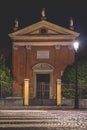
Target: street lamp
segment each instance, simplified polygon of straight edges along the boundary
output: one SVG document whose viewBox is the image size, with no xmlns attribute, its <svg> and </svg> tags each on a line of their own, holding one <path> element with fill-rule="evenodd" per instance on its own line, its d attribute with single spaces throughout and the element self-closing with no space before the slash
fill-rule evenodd
<svg viewBox="0 0 87 130">
<path fill-rule="evenodd" d="M 74 42 L 73 47 L 74 45 L 75 55 L 75 65 L 76 63 L 75 68 L 75 101 L 74 108 L 77 109 L 79 108 L 79 96 L 78 83 L 78 76 L 77 75 L 78 71 L 78 67 L 77 58 L 77 54 L 79 46 L 79 42 L 75 41 L 77 42 Z"/>
</svg>

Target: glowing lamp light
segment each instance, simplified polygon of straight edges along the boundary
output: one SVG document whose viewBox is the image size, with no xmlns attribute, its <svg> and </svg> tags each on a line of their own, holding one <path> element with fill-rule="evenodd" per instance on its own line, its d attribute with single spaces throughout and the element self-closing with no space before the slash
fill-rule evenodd
<svg viewBox="0 0 87 130">
<path fill-rule="evenodd" d="M 79 42 L 75 41 L 77 42 L 73 42 L 75 43 L 73 45 L 75 50 L 77 53 L 77 51 L 79 47 Z"/>
</svg>

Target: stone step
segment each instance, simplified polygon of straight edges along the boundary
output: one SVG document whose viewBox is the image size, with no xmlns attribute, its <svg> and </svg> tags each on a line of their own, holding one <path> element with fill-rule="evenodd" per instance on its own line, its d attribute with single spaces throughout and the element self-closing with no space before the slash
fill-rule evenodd
<svg viewBox="0 0 87 130">
<path fill-rule="evenodd" d="M 0 128 L 0 130 L 87 130 L 86 128 L 82 129 L 83 128 L 77 128 L 63 127 L 51 127 L 50 125 L 48 126 L 39 126 L 41 127 L 37 126 L 37 127 L 26 125 L 21 126 L 17 125 L 14 125 L 10 127 L 10 125 L 8 128 L 8 124 L 6 128 L 4 127 Z"/>
<path fill-rule="evenodd" d="M 75 126 L 74 121 L 73 123 L 67 122 L 69 123 L 54 121 L 42 121 L 44 122 L 38 121 L 32 121 L 34 122 L 30 121 L 25 122 L 27 121 L 25 121 L 21 122 L 23 121 L 15 122 L 17 121 L 13 122 L 15 121 L 11 122 L 13 121 L 9 122 L 5 122 L 1 124 L 0 123 L 0 128 L 11 128 L 18 127 L 16 128 L 21 127 L 23 128 L 24 126 L 25 128 L 29 127 L 38 128 L 36 127 L 41 128 L 45 128 L 43 127 L 48 128 L 60 128 L 58 127 L 63 128 L 72 128 L 73 129 L 78 128 L 82 130 L 84 130 L 84 127 Z"/>
<path fill-rule="evenodd" d="M 21 130 L 23 130 L 24 127 L 25 129 L 26 130 L 28 128 L 32 130 L 39 128 L 37 129 L 40 130 L 48 130 L 46 129 L 51 130 L 87 130 L 87 111 L 77 111 L 69 110 L 71 111 L 63 110 L 0 110 L 0 130 L 6 129 L 7 130 L 13 130 L 14 127 L 14 130 L 20 130 L 17 128 L 21 128 Z"/>
<path fill-rule="evenodd" d="M 81 129 L 80 128 L 82 129 L 81 130 L 85 130 L 84 125 L 83 127 L 83 123 L 81 127 L 81 123 L 81 121 L 79 125 L 78 123 L 80 122 L 76 123 L 75 121 L 65 121 L 65 119 L 60 118 L 56 118 L 47 116 L 47 118 L 45 115 L 45 118 L 41 117 L 42 118 L 31 117 L 23 118 L 25 117 L 20 118 L 22 117 L 14 117 L 16 118 L 10 117 L 0 117 L 0 128 L 25 128 L 23 127 L 28 128 L 33 128 L 31 127 L 35 128 L 39 127 L 37 128 L 45 128 L 43 127 L 48 128 L 57 128 L 61 127 L 59 128 L 64 128 L 64 129 L 65 130 L 65 128 L 71 128 L 70 129 L 72 128 L 74 130 L 75 128 L 79 128 L 79 130 Z M 86 124 L 85 120 L 84 123 L 85 124 Z"/>
<path fill-rule="evenodd" d="M 8 106 L 0 106 L 0 110 L 54 110 L 66 108 L 62 106 L 10 106 L 6 105 Z M 72 107 L 65 107 L 68 108 L 74 108 Z"/>
<path fill-rule="evenodd" d="M 34 129 L 36 130 L 38 127 L 38 130 L 41 129 L 41 130 L 45 129 L 49 130 L 53 129 L 53 130 L 57 129 L 55 130 L 87 130 L 87 128 L 80 127 L 70 126 L 70 124 L 66 125 L 68 124 L 55 123 L 49 122 L 51 123 L 46 122 L 48 123 L 39 123 L 35 122 L 37 123 L 29 123 L 25 124 L 27 123 L 23 123 L 17 124 L 19 123 L 15 124 L 17 123 L 11 124 L 0 124 L 0 130 L 2 130 L 2 128 L 7 128 L 5 129 L 9 128 L 7 129 L 9 130 L 10 127 L 12 130 L 14 129 L 12 128 L 18 128 L 16 130 L 18 129 L 19 130 L 19 128 L 23 129 L 23 128 L 27 129 L 25 128 L 31 128 L 31 130 Z"/>
</svg>

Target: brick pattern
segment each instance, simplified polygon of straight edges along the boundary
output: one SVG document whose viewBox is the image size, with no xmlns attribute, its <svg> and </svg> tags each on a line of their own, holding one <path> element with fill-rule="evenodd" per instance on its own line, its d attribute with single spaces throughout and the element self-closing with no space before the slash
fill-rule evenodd
<svg viewBox="0 0 87 130">
<path fill-rule="evenodd" d="M 14 71 L 13 69 L 14 75 L 14 80 L 16 81 L 16 87 L 14 83 L 13 89 L 14 87 L 14 92 L 13 94 L 17 96 L 17 95 L 19 96 L 23 96 L 23 88 L 24 78 L 26 78 L 30 79 L 30 83 L 32 84 L 32 90 L 31 88 L 30 93 L 32 96 L 32 97 L 35 95 L 32 95 L 34 90 L 33 81 L 34 83 L 33 72 L 32 67 L 37 64 L 40 63 L 47 63 L 51 65 L 55 68 L 53 74 L 52 92 L 52 96 L 53 98 L 56 92 L 55 87 L 56 89 L 56 79 L 61 78 L 61 71 L 64 71 L 67 65 L 72 64 L 74 61 L 74 55 L 73 50 L 71 50 L 67 47 L 69 46 L 61 46 L 60 49 L 55 49 L 55 47 L 53 46 L 34 46 L 30 48 L 32 49 L 26 49 L 26 46 L 19 46 L 17 50 L 13 49 L 13 65 Z M 37 50 L 49 50 L 49 55 L 50 55 L 49 59 L 37 59 Z M 21 88 L 22 89 L 17 89 L 16 90 L 17 86 L 20 86 L 22 87 Z M 20 87 L 18 87 L 19 88 L 20 88 Z"/>
</svg>

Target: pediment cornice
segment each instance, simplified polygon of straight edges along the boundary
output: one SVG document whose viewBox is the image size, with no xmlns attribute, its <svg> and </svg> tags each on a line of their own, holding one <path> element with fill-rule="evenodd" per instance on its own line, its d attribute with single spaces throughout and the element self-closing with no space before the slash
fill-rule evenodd
<svg viewBox="0 0 87 130">
<path fill-rule="evenodd" d="M 11 37 L 15 38 L 19 36 L 21 36 L 23 38 L 29 36 L 29 37 L 35 35 L 43 35 L 44 37 L 44 34 L 41 34 L 40 30 L 42 29 L 46 29 L 47 31 L 46 35 L 55 35 L 53 34 L 58 35 L 64 35 L 66 38 L 67 35 L 71 35 L 75 37 L 76 37 L 80 34 L 78 33 L 73 31 L 65 28 L 52 23 L 44 20 L 41 21 L 36 23 L 32 25 L 30 25 L 22 29 L 15 32 L 9 34 L 10 37 L 13 38 Z"/>
<path fill-rule="evenodd" d="M 12 41 L 12 44 L 15 45 L 21 46 L 25 45 L 36 46 L 48 46 L 63 45 L 68 45 L 73 43 L 71 42 L 75 40 L 75 38 L 80 34 L 78 33 L 73 31 L 57 25 L 47 21 L 43 20 L 41 21 L 29 26 L 17 31 L 10 34 L 9 35 Z"/>
</svg>

